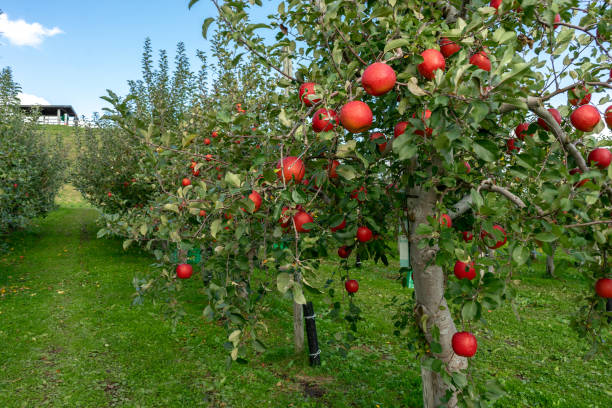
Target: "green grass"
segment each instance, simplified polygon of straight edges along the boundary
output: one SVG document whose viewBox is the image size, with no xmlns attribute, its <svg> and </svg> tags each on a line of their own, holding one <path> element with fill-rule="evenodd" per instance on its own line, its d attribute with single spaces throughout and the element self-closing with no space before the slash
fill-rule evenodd
<svg viewBox="0 0 612 408">
<path fill-rule="evenodd" d="M 86 208 L 75 190 L 66 187 L 59 199 L 61 207 L 29 230 L 10 236 L 10 253 L 0 260 L 0 407 L 93 407 L 114 406 L 137 407 L 376 407 L 418 407 L 422 403 L 418 364 L 407 350 L 406 340 L 393 336 L 389 311 L 384 308 L 393 295 L 410 296 L 410 290 L 399 287 L 394 279 L 396 263 L 389 269 L 369 264 L 352 275 L 361 281 L 357 301 L 367 319 L 359 325 L 358 339 L 344 358 L 336 352 L 334 334 L 346 327 L 326 317 L 327 307 L 321 298 L 314 298 L 323 364 L 320 368 L 309 368 L 306 356 L 295 356 L 292 350 L 291 304 L 274 294 L 265 300 L 269 332 L 264 340 L 270 349 L 245 365 L 234 364 L 226 368 L 225 329 L 204 321 L 200 314 L 204 303 L 196 279 L 185 282 L 186 290 L 179 295 L 188 315 L 175 327 L 163 317 L 164 305 L 149 298 L 143 306 L 131 307 L 133 276 L 144 276 L 152 271 L 150 256 L 134 248 L 124 253 L 120 240 L 96 240 L 96 209 Z M 487 314 L 488 327 L 475 330 L 480 346 L 471 368 L 478 379 L 494 377 L 504 380 L 509 393 L 498 407 L 610 407 L 612 362 L 603 355 L 586 363 L 581 358 L 588 348 L 566 324 L 575 307 L 574 296 L 587 288 L 574 269 L 559 270 L 560 280 L 546 279 L 539 265 L 535 272 L 526 271 L 516 277 L 521 292 L 517 300 L 520 322 L 509 306 Z M 329 265 L 321 276 L 332 270 Z"/>
</svg>

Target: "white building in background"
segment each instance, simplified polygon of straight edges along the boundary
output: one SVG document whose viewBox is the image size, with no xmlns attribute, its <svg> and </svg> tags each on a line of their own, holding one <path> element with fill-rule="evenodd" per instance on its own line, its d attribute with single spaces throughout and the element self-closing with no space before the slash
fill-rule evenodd
<svg viewBox="0 0 612 408">
<path fill-rule="evenodd" d="M 29 113 L 35 111 L 39 111 L 38 124 L 48 124 L 72 126 L 78 126 L 79 120 L 76 112 L 71 105 L 20 105 L 21 109 Z"/>
</svg>

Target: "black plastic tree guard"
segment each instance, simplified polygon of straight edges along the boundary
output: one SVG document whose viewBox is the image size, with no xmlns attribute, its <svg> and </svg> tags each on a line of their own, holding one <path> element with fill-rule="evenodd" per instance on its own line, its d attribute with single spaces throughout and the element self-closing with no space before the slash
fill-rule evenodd
<svg viewBox="0 0 612 408">
<path fill-rule="evenodd" d="M 362 265 L 361 259 L 359 255 L 359 254 L 356 255 L 355 266 L 356 268 L 360 268 Z"/>
<path fill-rule="evenodd" d="M 320 354 L 321 352 L 319 348 L 316 328 L 314 308 L 312 302 L 307 302 L 303 307 L 303 311 L 304 315 L 309 351 L 309 356 L 310 366 L 316 366 L 321 365 Z"/>
</svg>

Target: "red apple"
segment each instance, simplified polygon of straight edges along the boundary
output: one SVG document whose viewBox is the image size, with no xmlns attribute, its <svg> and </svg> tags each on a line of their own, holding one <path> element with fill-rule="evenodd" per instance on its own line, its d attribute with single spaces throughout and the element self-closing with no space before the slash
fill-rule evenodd
<svg viewBox="0 0 612 408">
<path fill-rule="evenodd" d="M 463 240 L 466 242 L 471 242 L 473 238 L 473 233 L 469 231 L 463 231 L 462 234 Z"/>
<path fill-rule="evenodd" d="M 358 228 L 357 233 L 357 237 L 358 241 L 364 243 L 369 241 L 373 238 L 373 234 L 371 230 L 367 227 L 363 226 Z"/>
<path fill-rule="evenodd" d="M 308 82 L 301 85 L 299 89 L 299 98 L 302 103 L 309 107 L 321 101 L 321 99 L 319 98 L 312 99 L 312 95 L 315 95 L 315 82 Z"/>
<path fill-rule="evenodd" d="M 562 121 L 562 119 L 560 114 L 557 109 L 552 108 L 548 109 L 548 110 L 559 125 L 561 125 Z M 537 122 L 539 126 L 543 128 L 545 130 L 549 130 L 549 128 L 546 122 L 542 118 L 538 118 Z"/>
<path fill-rule="evenodd" d="M 592 131 L 595 126 L 599 123 L 601 118 L 598 109 L 591 105 L 583 105 L 574 110 L 570 116 L 571 124 L 577 129 L 586 132 Z"/>
<path fill-rule="evenodd" d="M 112 193 L 110 192 L 107 193 L 108 197 L 112 197 Z M 14 187 L 15 185 L 15 189 L 17 185 L 15 183 Z"/>
<path fill-rule="evenodd" d="M 338 124 L 338 120 L 337 115 L 335 111 L 330 109 L 321 108 L 314 113 L 312 120 L 312 127 L 315 132 L 330 131 Z"/>
<path fill-rule="evenodd" d="M 370 137 L 370 141 L 373 141 L 380 138 L 386 139 L 385 138 L 384 134 L 379 132 L 374 132 L 376 133 L 372 133 Z M 376 145 L 380 153 L 384 152 L 385 149 L 387 144 L 386 142 Z"/>
<path fill-rule="evenodd" d="M 602 278 L 597 281 L 595 286 L 595 290 L 598 295 L 599 296 L 603 298 L 612 298 L 612 279 L 608 278 Z"/>
<path fill-rule="evenodd" d="M 340 231 L 338 230 L 343 230 L 346 226 L 346 221 L 344 218 L 343 220 L 340 224 L 335 227 L 332 227 L 331 230 L 333 232 Z"/>
<path fill-rule="evenodd" d="M 372 124 L 373 115 L 369 106 L 365 103 L 361 101 L 350 101 L 342 107 L 339 115 L 340 121 L 344 128 L 353 133 L 359 133 L 368 129 Z"/>
<path fill-rule="evenodd" d="M 491 0 L 490 3 L 490 7 L 492 7 L 496 9 L 498 9 L 501 4 L 502 4 L 502 0 Z"/>
<path fill-rule="evenodd" d="M 421 136 L 425 136 L 426 132 L 427 136 L 431 136 L 433 132 L 433 129 L 426 126 L 425 127 L 425 131 L 419 130 L 415 130 L 414 133 Z M 431 111 L 427 109 L 421 116 L 421 119 L 424 124 L 426 124 L 428 119 L 430 118 L 432 113 Z M 416 118 L 416 114 L 413 114 L 412 118 Z"/>
<path fill-rule="evenodd" d="M 578 105 L 584 105 L 589 103 L 591 99 L 591 95 L 586 87 L 582 86 L 580 90 L 576 90 L 576 88 L 569 90 L 568 95 L 568 99 L 569 103 L 575 106 Z M 578 99 L 581 94 L 585 96 L 579 101 Z"/>
<path fill-rule="evenodd" d="M 234 216 L 230 213 L 224 213 L 224 218 L 227 220 L 231 220 L 233 217 Z"/>
<path fill-rule="evenodd" d="M 600 169 L 604 169 L 608 167 L 612 160 L 612 152 L 605 148 L 597 148 L 589 153 L 588 157 L 588 161 L 591 165 L 595 165 Z"/>
<path fill-rule="evenodd" d="M 340 164 L 341 163 L 337 160 L 333 160 L 331 166 L 327 166 L 328 170 L 329 178 L 333 179 L 338 178 L 338 173 L 337 175 L 336 169 Z"/>
<path fill-rule="evenodd" d="M 604 117 L 606 123 L 609 128 L 612 128 L 612 105 L 606 109 Z"/>
<path fill-rule="evenodd" d="M 183 178 L 182 181 L 182 185 L 185 187 L 190 185 L 191 183 L 190 179 L 188 178 Z"/>
<path fill-rule="evenodd" d="M 359 197 L 359 193 L 362 192 L 367 196 L 367 190 L 365 186 L 362 186 L 358 189 L 354 189 L 351 193 L 350 197 L 353 199 L 356 199 L 359 203 L 363 203 L 364 200 L 361 200 Z"/>
<path fill-rule="evenodd" d="M 181 264 L 176 267 L 176 276 L 180 279 L 186 279 L 191 277 L 193 272 L 193 267 L 189 264 Z"/>
<path fill-rule="evenodd" d="M 440 50 L 444 57 L 448 58 L 452 55 L 458 52 L 461 48 L 458 44 L 452 41 L 445 37 L 443 37 L 440 41 Z"/>
<path fill-rule="evenodd" d="M 481 69 L 489 72 L 491 69 L 491 63 L 486 52 L 483 50 L 471 56 L 470 61 L 469 59 L 470 64 L 474 65 Z"/>
<path fill-rule="evenodd" d="M 285 213 L 291 209 L 285 205 L 282 209 L 281 214 L 279 221 L 281 225 L 282 228 L 286 228 L 289 226 L 290 220 L 289 216 L 285 216 Z"/>
<path fill-rule="evenodd" d="M 190 168 L 192 169 L 196 167 L 198 163 L 194 161 L 191 161 Z"/>
<path fill-rule="evenodd" d="M 293 218 L 297 232 L 301 233 L 302 232 L 307 232 L 311 230 L 303 227 L 304 224 L 310 223 L 314 222 L 314 221 L 311 215 L 304 211 L 299 211 Z"/>
<path fill-rule="evenodd" d="M 205 154 L 205 159 L 206 161 L 210 161 L 212 160 L 212 156 L 211 154 L 207 154 L 206 156 Z"/>
<path fill-rule="evenodd" d="M 394 129 L 394 137 L 396 138 L 400 135 L 404 133 L 406 128 L 409 124 L 408 122 L 403 121 L 398 123 L 397 123 Z"/>
<path fill-rule="evenodd" d="M 199 216 L 204 217 L 206 216 L 206 211 L 204 210 L 200 210 L 199 215 Z"/>
<path fill-rule="evenodd" d="M 352 294 L 357 292 L 359 288 L 358 282 L 356 280 L 350 279 L 352 280 L 347 280 L 345 283 L 345 288 L 347 292 Z"/>
<path fill-rule="evenodd" d="M 459 279 L 466 279 L 471 280 L 476 277 L 476 272 L 473 261 L 468 264 L 460 261 L 456 261 L 454 268 L 454 272 L 455 276 Z"/>
<path fill-rule="evenodd" d="M 261 206 L 262 202 L 262 198 L 260 194 L 257 191 L 253 190 L 249 195 L 248 197 L 255 205 L 253 212 L 257 211 Z"/>
<path fill-rule="evenodd" d="M 471 169 L 471 164 L 470 166 L 469 162 L 465 161 L 464 162 L 463 164 L 466 170 L 466 173 L 470 173 Z"/>
<path fill-rule="evenodd" d="M 523 139 L 524 141 L 525 136 L 532 136 L 532 134 L 528 134 L 526 133 L 529 127 L 529 123 L 520 123 L 515 129 L 515 133 L 516 137 L 522 141 Z"/>
<path fill-rule="evenodd" d="M 277 174 L 278 178 L 286 182 L 290 182 L 293 178 L 296 183 L 300 183 L 303 178 L 305 174 L 305 166 L 302 160 L 298 158 L 293 156 L 283 158 L 281 166 L 281 161 L 279 161 L 275 168 L 280 169 Z"/>
<path fill-rule="evenodd" d="M 553 26 L 555 30 L 559 25 L 560 24 L 557 24 L 561 22 L 561 18 L 560 14 L 556 14 L 555 16 Z"/>
<path fill-rule="evenodd" d="M 439 69 L 444 71 L 445 67 L 445 60 L 443 54 L 439 51 L 435 49 L 428 49 L 420 53 L 424 60 L 422 63 L 417 66 L 419 73 L 423 76 L 428 79 L 433 79 L 435 76 L 435 71 Z"/>
<path fill-rule="evenodd" d="M 210 145 L 211 144 L 211 140 L 209 138 L 205 138 L 204 140 L 204 144 L 206 145 Z"/>
<path fill-rule="evenodd" d="M 448 214 L 444 213 L 441 215 L 440 222 L 441 226 L 449 228 L 453 227 L 452 226 L 452 220 L 450 216 Z"/>
<path fill-rule="evenodd" d="M 379 96 L 385 94 L 393 88 L 396 82 L 396 73 L 390 66 L 384 63 L 378 62 L 370 65 L 365 69 L 361 79 L 362 85 L 365 91 L 369 94 L 375 96 Z"/>
<path fill-rule="evenodd" d="M 200 171 L 199 169 L 197 170 L 193 169 L 192 172 L 193 176 L 197 176 L 196 177 L 200 175 Z"/>
<path fill-rule="evenodd" d="M 499 225 L 495 225 L 494 224 L 493 229 L 500 231 L 503 235 L 504 239 L 496 242 L 492 245 L 487 245 L 488 247 L 492 249 L 496 249 L 502 246 L 507 242 L 507 238 L 505 230 L 500 226 Z M 486 237 L 493 236 L 487 232 L 488 231 L 482 230 L 480 236 L 483 241 L 484 241 Z"/>
<path fill-rule="evenodd" d="M 458 332 L 453 335 L 452 340 L 452 346 L 453 350 L 457 355 L 465 357 L 470 357 L 474 356 L 477 350 L 477 341 L 475 337 L 472 333 L 468 332 Z"/>
<path fill-rule="evenodd" d="M 211 135 L 214 139 L 215 138 L 218 137 L 218 133 L 217 131 L 213 131 Z"/>
<path fill-rule="evenodd" d="M 517 153 L 520 152 L 520 147 L 516 146 L 515 145 L 515 141 L 518 139 L 514 139 L 514 138 L 512 139 L 508 139 L 506 145 L 507 143 L 507 149 L 509 154 L 513 154 L 512 153 L 515 149 Z"/>
<path fill-rule="evenodd" d="M 582 186 L 590 180 L 591 179 L 584 179 L 579 181 L 574 184 L 574 187 L 580 187 Z M 578 174 L 582 174 L 582 171 L 577 167 L 575 168 L 570 170 L 569 173 L 571 175 Z"/>
<path fill-rule="evenodd" d="M 345 259 L 349 257 L 352 251 L 351 249 L 345 246 L 343 246 L 338 249 L 338 253 L 339 257 Z"/>
</svg>

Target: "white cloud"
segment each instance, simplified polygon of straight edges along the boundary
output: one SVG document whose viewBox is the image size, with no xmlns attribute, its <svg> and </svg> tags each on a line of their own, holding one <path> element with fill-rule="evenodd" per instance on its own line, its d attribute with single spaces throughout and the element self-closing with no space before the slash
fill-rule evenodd
<svg viewBox="0 0 612 408">
<path fill-rule="evenodd" d="M 18 93 L 18 97 L 20 100 L 22 105 L 50 105 L 50 103 L 45 99 L 41 97 L 34 95 L 22 93 Z"/>
<path fill-rule="evenodd" d="M 50 29 L 43 26 L 39 23 L 27 23 L 24 19 L 14 20 L 10 20 L 7 14 L 0 14 L 0 35 L 8 40 L 11 44 L 19 46 L 31 46 L 35 47 L 41 44 L 46 37 L 54 36 L 63 32 L 60 28 L 56 27 Z"/>
</svg>

